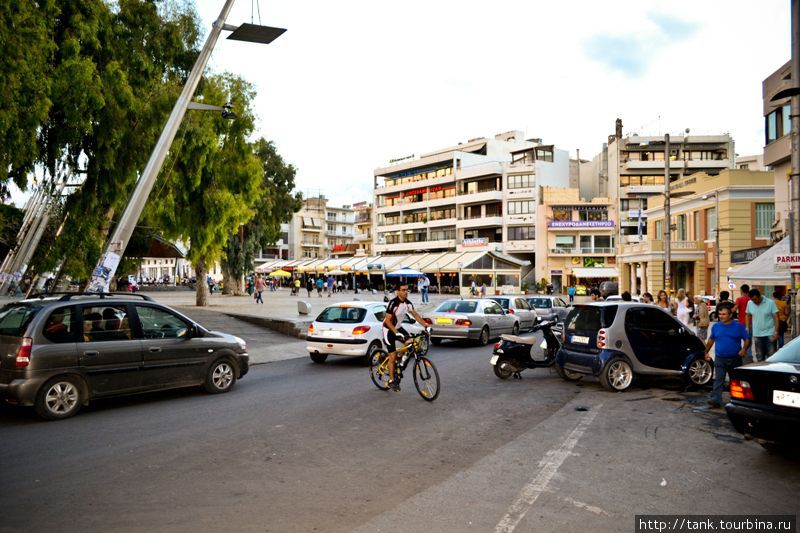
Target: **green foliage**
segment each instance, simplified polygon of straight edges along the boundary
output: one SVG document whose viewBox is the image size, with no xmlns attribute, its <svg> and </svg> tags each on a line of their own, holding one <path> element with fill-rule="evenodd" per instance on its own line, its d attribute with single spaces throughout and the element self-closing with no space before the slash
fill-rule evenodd
<svg viewBox="0 0 800 533">
<path fill-rule="evenodd" d="M 22 223 L 23 215 L 23 211 L 11 205 L 0 204 L 0 262 L 4 259 L 8 252 L 16 246 L 16 242 L 17 234 Z"/>
</svg>

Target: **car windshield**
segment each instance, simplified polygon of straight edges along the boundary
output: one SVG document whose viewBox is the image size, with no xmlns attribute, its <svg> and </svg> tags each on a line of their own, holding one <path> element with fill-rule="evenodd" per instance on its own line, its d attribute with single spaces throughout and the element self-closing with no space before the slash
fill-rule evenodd
<svg viewBox="0 0 800 533">
<path fill-rule="evenodd" d="M 588 330 L 597 331 L 602 328 L 608 328 L 613 324 L 617 311 L 617 305 L 603 307 L 597 306 L 583 306 L 573 309 L 566 318 L 565 322 L 567 330 Z"/>
<path fill-rule="evenodd" d="M 326 308 L 317 318 L 316 321 L 326 323 L 361 323 L 366 315 L 366 309 L 354 307 L 345 307 L 338 306 Z"/>
<path fill-rule="evenodd" d="M 778 362 L 794 364 L 800 364 L 800 337 L 797 337 L 789 342 L 775 353 L 775 354 L 766 360 L 770 362 Z"/>
<path fill-rule="evenodd" d="M 477 306 L 477 302 L 473 301 L 459 301 L 448 301 L 441 304 L 436 310 L 436 312 L 447 312 L 470 313 L 475 313 Z"/>
<path fill-rule="evenodd" d="M 493 300 L 499 304 L 504 310 L 508 310 L 509 308 L 509 300 L 504 298 L 493 298 Z"/>
<path fill-rule="evenodd" d="M 33 317 L 41 310 L 41 306 L 22 304 L 9 304 L 0 309 L 0 335 L 8 336 L 21 337 L 24 333 Z"/>
<path fill-rule="evenodd" d="M 541 309 L 546 309 L 552 307 L 552 300 L 547 298 L 533 298 L 528 300 L 534 308 Z"/>
</svg>

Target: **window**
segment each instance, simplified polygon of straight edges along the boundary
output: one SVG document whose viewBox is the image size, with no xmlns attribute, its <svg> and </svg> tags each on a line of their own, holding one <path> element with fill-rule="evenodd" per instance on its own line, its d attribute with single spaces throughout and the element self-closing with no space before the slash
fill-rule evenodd
<svg viewBox="0 0 800 533">
<path fill-rule="evenodd" d="M 526 188 L 533 187 L 535 183 L 534 176 L 531 174 L 526 174 L 522 175 L 514 175 L 508 176 L 508 189 L 522 188 Z"/>
<path fill-rule="evenodd" d="M 781 112 L 781 116 L 782 128 L 781 127 L 782 136 L 789 135 L 791 132 L 791 122 L 790 113 L 791 107 L 789 104 L 782 106 Z"/>
<path fill-rule="evenodd" d="M 366 309 L 357 307 L 339 306 L 329 307 L 322 312 L 316 319 L 317 322 L 328 323 L 352 324 L 361 323 L 366 315 Z M 382 312 L 385 316 L 385 307 Z"/>
<path fill-rule="evenodd" d="M 710 208 L 706 210 L 706 240 L 713 240 L 715 237 L 715 231 L 717 226 L 716 217 L 716 208 Z"/>
<path fill-rule="evenodd" d="M 10 304 L 3 307 L 0 311 L 0 335 L 22 337 L 31 320 L 42 308 L 37 306 Z"/>
<path fill-rule="evenodd" d="M 508 215 L 525 214 L 535 214 L 535 208 L 534 201 L 509 201 L 508 204 Z"/>
<path fill-rule="evenodd" d="M 152 307 L 136 305 L 137 310 L 142 328 L 143 335 L 145 339 L 178 338 L 184 336 L 188 330 L 189 326 L 185 321 L 175 315 L 164 310 Z"/>
<path fill-rule="evenodd" d="M 557 209 L 553 208 L 553 221 L 572 221 L 572 211 L 569 209 Z"/>
<path fill-rule="evenodd" d="M 694 240 L 701 240 L 702 238 L 701 233 L 700 214 L 700 210 L 694 212 Z"/>
<path fill-rule="evenodd" d="M 632 330 L 663 333 L 676 333 L 680 325 L 666 313 L 660 310 L 652 308 L 635 308 L 629 310 L 625 317 L 625 325 L 627 332 Z"/>
<path fill-rule="evenodd" d="M 770 203 L 755 203 L 755 237 L 758 239 L 768 239 L 770 236 L 770 232 L 774 216 L 774 204 Z"/>
<path fill-rule="evenodd" d="M 555 243 L 556 249 L 563 250 L 572 250 L 575 246 L 575 236 L 567 236 L 557 235 Z"/>
<path fill-rule="evenodd" d="M 663 221 L 660 220 L 655 222 L 655 233 L 654 238 L 657 240 L 663 240 L 664 235 L 663 232 Z"/>
<path fill-rule="evenodd" d="M 791 133 L 790 103 L 774 110 L 765 117 L 766 125 L 766 144 L 769 144 L 782 137 Z"/>
<path fill-rule="evenodd" d="M 507 230 L 507 240 L 535 240 L 535 226 L 523 226 L 521 227 L 509 227 Z"/>
<path fill-rule="evenodd" d="M 447 240 L 451 240 L 455 239 L 455 229 L 438 229 L 436 230 L 431 230 L 430 236 L 430 240 L 434 241 Z"/>
<path fill-rule="evenodd" d="M 502 309 L 498 303 L 493 301 L 489 302 L 484 302 L 484 314 L 500 315 L 504 314 Z"/>
<path fill-rule="evenodd" d="M 578 211 L 579 216 L 579 220 L 584 221 L 595 221 L 608 220 L 608 213 L 606 209 L 582 209 Z"/>
<path fill-rule="evenodd" d="M 676 240 L 681 241 L 687 241 L 687 218 L 685 214 L 677 215 L 677 233 Z"/>
<path fill-rule="evenodd" d="M 596 235 L 594 238 L 594 244 L 595 248 L 608 248 L 608 249 L 612 248 L 612 237 L 609 235 L 604 236 L 600 235 Z"/>
<path fill-rule="evenodd" d="M 59 308 L 53 311 L 45 324 L 43 331 L 45 337 L 55 343 L 75 342 L 72 326 L 74 315 L 74 310 L 71 306 L 64 308 Z"/>
<path fill-rule="evenodd" d="M 127 306 L 122 305 L 118 306 L 91 306 L 83 307 L 82 312 L 83 327 L 82 328 L 83 334 L 82 341 L 87 342 L 116 341 L 132 339 L 132 335 L 128 317 Z"/>
</svg>

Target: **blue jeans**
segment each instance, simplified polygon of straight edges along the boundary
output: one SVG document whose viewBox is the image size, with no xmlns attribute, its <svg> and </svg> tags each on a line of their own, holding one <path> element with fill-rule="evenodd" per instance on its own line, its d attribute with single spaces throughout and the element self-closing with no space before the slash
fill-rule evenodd
<svg viewBox="0 0 800 533">
<path fill-rule="evenodd" d="M 722 402 L 722 391 L 726 374 L 729 374 L 732 369 L 739 367 L 742 363 L 742 360 L 738 355 L 734 357 L 722 357 L 716 356 L 714 363 L 714 380 L 711 397 L 711 400 L 721 404 Z"/>
<path fill-rule="evenodd" d="M 425 303 L 429 302 L 428 292 L 428 288 L 426 287 L 421 290 L 422 296 L 422 302 Z"/>
<path fill-rule="evenodd" d="M 755 345 L 756 357 L 757 361 L 762 361 L 773 354 L 774 354 L 775 350 L 775 343 L 771 339 L 771 337 L 753 337 L 753 344 Z"/>
</svg>

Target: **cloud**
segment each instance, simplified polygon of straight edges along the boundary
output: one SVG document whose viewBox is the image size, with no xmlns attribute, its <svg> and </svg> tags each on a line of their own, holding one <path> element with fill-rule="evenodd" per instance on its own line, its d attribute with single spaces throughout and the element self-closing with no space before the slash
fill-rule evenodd
<svg viewBox="0 0 800 533">
<path fill-rule="evenodd" d="M 671 41 L 676 40 L 686 39 L 695 34 L 698 29 L 699 25 L 691 22 L 681 20 L 668 15 L 650 15 L 650 20 L 661 30 L 662 36 Z"/>
</svg>

